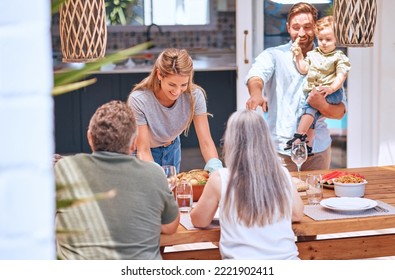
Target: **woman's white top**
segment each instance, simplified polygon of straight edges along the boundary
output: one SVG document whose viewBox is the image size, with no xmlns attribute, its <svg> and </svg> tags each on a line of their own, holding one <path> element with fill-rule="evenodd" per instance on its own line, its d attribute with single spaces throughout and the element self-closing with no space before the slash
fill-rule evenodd
<svg viewBox="0 0 395 280">
<path fill-rule="evenodd" d="M 298 250 L 295 241 L 295 236 L 292 227 L 291 212 L 289 219 L 284 219 L 273 224 L 262 227 L 254 226 L 249 228 L 236 221 L 237 213 L 235 208 L 231 213 L 232 221 L 229 221 L 223 217 L 222 209 L 223 199 L 225 195 L 229 178 L 229 172 L 227 168 L 219 169 L 221 180 L 221 198 L 219 208 L 221 232 L 220 243 L 220 252 L 223 259 L 268 259 L 266 260 L 298 259 Z M 291 180 L 289 186 L 292 187 Z"/>
</svg>

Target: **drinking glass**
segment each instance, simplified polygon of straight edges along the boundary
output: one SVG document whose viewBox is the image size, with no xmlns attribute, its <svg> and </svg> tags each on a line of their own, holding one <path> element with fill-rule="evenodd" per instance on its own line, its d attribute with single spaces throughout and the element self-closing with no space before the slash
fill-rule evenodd
<svg viewBox="0 0 395 280">
<path fill-rule="evenodd" d="M 182 181 L 177 184 L 176 190 L 176 194 L 177 202 L 179 207 L 179 211 L 182 213 L 188 213 L 190 212 L 192 208 L 193 198 L 193 188 L 191 183 L 187 180 L 180 180 Z"/>
<path fill-rule="evenodd" d="M 297 143 L 293 142 L 292 145 L 291 154 L 291 158 L 293 162 L 297 165 L 299 179 L 301 179 L 300 174 L 300 170 L 302 165 L 307 159 L 308 154 L 307 149 L 306 143 L 305 142 L 301 142 Z"/>
<path fill-rule="evenodd" d="M 323 187 L 321 183 L 323 177 L 319 174 L 307 174 L 306 179 L 306 183 L 308 187 L 306 191 L 308 202 L 311 205 L 319 204 L 323 196 Z"/>
<path fill-rule="evenodd" d="M 175 166 L 171 165 L 165 165 L 161 167 L 163 169 L 168 181 L 168 185 L 170 190 L 172 191 L 176 186 L 177 180 L 177 175 Z"/>
</svg>

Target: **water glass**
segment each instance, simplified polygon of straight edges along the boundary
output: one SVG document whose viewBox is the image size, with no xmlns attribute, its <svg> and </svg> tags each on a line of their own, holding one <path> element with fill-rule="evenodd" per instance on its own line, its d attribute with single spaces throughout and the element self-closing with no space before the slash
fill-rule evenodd
<svg viewBox="0 0 395 280">
<path fill-rule="evenodd" d="M 308 187 L 306 191 L 308 202 L 308 204 L 313 205 L 319 204 L 321 200 L 323 197 L 323 187 L 321 183 L 323 177 L 319 174 L 307 174 L 306 179 L 306 183 Z"/>
<path fill-rule="evenodd" d="M 172 191 L 176 186 L 177 180 L 177 175 L 175 166 L 171 165 L 165 165 L 161 167 L 163 169 L 168 181 L 168 185 L 170 190 Z"/>
<path fill-rule="evenodd" d="M 176 191 L 176 197 L 179 208 L 179 211 L 183 213 L 188 213 L 190 212 L 192 208 L 193 198 L 193 189 L 192 185 L 189 181 L 185 180 L 183 180 L 177 184 Z"/>
</svg>

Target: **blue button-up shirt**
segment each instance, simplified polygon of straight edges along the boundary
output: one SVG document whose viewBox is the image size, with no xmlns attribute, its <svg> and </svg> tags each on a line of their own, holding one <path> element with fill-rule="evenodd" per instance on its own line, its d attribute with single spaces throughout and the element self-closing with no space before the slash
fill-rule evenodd
<svg viewBox="0 0 395 280">
<path fill-rule="evenodd" d="M 303 87 L 306 80 L 306 76 L 299 73 L 293 61 L 292 52 L 290 51 L 292 42 L 264 50 L 255 60 L 245 79 L 246 85 L 249 78 L 255 76 L 260 77 L 264 83 L 264 93 L 268 100 L 268 109 L 267 120 L 277 151 L 283 154 L 290 154 L 290 151 L 283 151 L 287 141 L 291 139 L 297 130 L 298 120 L 301 114 L 301 108 L 306 100 L 303 91 Z M 320 117 L 316 124 L 315 135 L 313 143 L 313 152 L 316 153 L 326 150 L 331 144 L 331 139 L 329 130 L 325 121 L 325 117 Z M 346 98 L 344 94 L 342 102 L 346 105 Z"/>
</svg>

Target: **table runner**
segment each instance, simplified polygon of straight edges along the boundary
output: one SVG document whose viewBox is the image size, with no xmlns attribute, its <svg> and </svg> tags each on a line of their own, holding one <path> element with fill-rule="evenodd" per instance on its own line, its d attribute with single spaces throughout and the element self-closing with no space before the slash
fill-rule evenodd
<svg viewBox="0 0 395 280">
<path fill-rule="evenodd" d="M 384 202 L 377 200 L 378 205 L 390 211 L 387 212 L 377 212 L 374 208 L 366 210 L 358 211 L 337 211 L 328 209 L 320 205 L 305 205 L 304 214 L 315 220 L 324 220 L 343 219 L 352 218 L 369 217 L 374 216 L 391 215 L 395 215 L 395 207 Z"/>
</svg>

